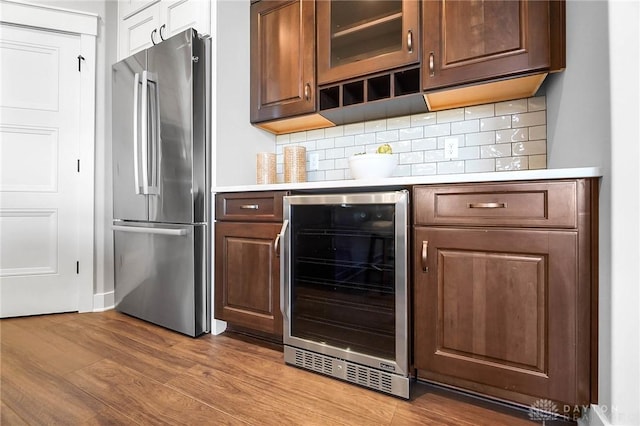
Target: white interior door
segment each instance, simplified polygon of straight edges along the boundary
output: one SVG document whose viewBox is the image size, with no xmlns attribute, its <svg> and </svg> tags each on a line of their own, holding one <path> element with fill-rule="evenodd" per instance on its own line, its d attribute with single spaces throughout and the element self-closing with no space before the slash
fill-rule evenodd
<svg viewBox="0 0 640 426">
<path fill-rule="evenodd" d="M 80 96 L 80 76 L 77 57 L 80 51 L 80 36 L 7 25 L 0 25 L 0 281 L 0 317 L 8 317 L 59 312 L 77 311 L 79 302 L 79 281 L 77 273 L 78 247 L 78 175 Z"/>
</svg>

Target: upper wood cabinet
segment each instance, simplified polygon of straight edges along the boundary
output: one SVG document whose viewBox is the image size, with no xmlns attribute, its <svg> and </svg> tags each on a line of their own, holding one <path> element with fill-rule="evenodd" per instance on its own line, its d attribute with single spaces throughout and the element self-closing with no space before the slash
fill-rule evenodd
<svg viewBox="0 0 640 426">
<path fill-rule="evenodd" d="M 264 0 L 251 5 L 250 32 L 251 56 L 251 123 L 257 123 L 286 118 L 295 117 L 316 112 L 315 43 L 315 2 L 304 0 Z M 289 122 L 281 128 L 277 124 L 262 126 L 278 134 L 284 129 L 291 131 L 300 130 L 296 127 L 308 128 L 319 127 L 314 125 L 312 118 L 304 117 L 299 121 Z M 331 124 L 321 117 L 315 116 L 320 118 L 324 127 Z"/>
<path fill-rule="evenodd" d="M 500 96 L 515 97 L 531 96 L 539 87 L 548 72 L 564 69 L 564 20 L 565 1 L 515 1 L 511 0 L 493 1 L 440 0 L 442 1 L 422 1 L 423 35 L 423 87 L 426 91 L 492 80 L 538 73 L 537 77 L 514 81 L 504 84 L 475 88 L 465 92 L 444 92 L 449 99 L 434 99 L 436 104 L 444 102 L 444 107 L 455 107 L 464 105 L 464 97 L 485 96 L 477 100 L 492 102 L 503 100 Z M 426 101 L 432 109 L 444 109 L 431 104 L 429 97 Z M 501 91 L 510 92 L 502 95 Z M 458 104 L 456 98 L 461 98 Z"/>
<path fill-rule="evenodd" d="M 118 2 L 119 11 L 118 48 L 118 59 L 120 60 L 156 44 L 188 28 L 193 28 L 201 34 L 211 34 L 210 20 L 211 10 L 211 2 L 198 0 L 127 0 Z"/>
<path fill-rule="evenodd" d="M 419 62 L 420 42 L 419 8 L 421 4 L 414 0 L 388 0 L 356 1 L 340 0 L 336 1 L 320 0 L 317 4 L 318 28 L 317 35 L 318 57 L 318 84 L 324 84 L 344 80 Z"/>
</svg>

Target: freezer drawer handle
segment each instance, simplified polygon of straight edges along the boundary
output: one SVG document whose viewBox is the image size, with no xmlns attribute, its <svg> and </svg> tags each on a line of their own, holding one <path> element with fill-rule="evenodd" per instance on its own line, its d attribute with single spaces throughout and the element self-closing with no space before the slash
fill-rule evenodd
<svg viewBox="0 0 640 426">
<path fill-rule="evenodd" d="M 159 235 L 180 236 L 186 235 L 189 230 L 184 228 L 180 229 L 151 228 L 145 227 L 123 226 L 118 225 L 114 225 L 112 229 L 115 231 L 119 231 L 136 233 L 155 234 Z"/>
</svg>

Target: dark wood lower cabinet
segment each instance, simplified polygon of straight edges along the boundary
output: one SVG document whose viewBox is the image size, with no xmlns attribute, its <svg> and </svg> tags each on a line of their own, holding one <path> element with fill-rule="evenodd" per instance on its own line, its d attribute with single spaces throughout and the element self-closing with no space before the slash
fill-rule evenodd
<svg viewBox="0 0 640 426">
<path fill-rule="evenodd" d="M 282 224 L 275 223 L 216 222 L 215 230 L 215 317 L 246 329 L 269 334 L 280 340 L 282 335 L 282 317 L 279 304 L 280 296 L 280 264 L 274 248 L 274 240 L 280 231 Z"/>
<path fill-rule="evenodd" d="M 553 401 L 560 410 L 565 406 L 585 406 L 594 401 L 596 383 L 592 375 L 597 357 L 597 348 L 593 347 L 592 320 L 598 316 L 591 303 L 597 289 L 596 268 L 590 266 L 598 233 L 591 220 L 598 215 L 591 210 L 597 197 L 589 182 L 579 181 L 561 203 L 553 206 L 547 204 L 558 190 L 557 184 L 537 189 L 543 192 L 547 212 L 559 207 L 572 213 L 576 222 L 560 221 L 557 227 L 542 223 L 548 227 L 482 226 L 483 219 L 476 216 L 474 200 L 478 193 L 496 204 L 482 203 L 482 207 L 502 206 L 503 218 L 496 217 L 494 221 L 508 221 L 512 203 L 504 201 L 505 197 L 531 190 L 526 185 L 449 187 L 424 189 L 436 195 L 423 198 L 413 207 L 429 211 L 427 217 L 443 217 L 442 222 L 452 222 L 468 215 L 468 223 L 452 225 L 419 224 L 414 227 L 414 363 L 418 378 L 441 383 L 502 399 L 528 405 L 544 400 Z M 444 218 L 441 204 L 429 200 L 441 201 L 452 192 L 461 197 L 470 197 L 471 203 L 463 203 L 452 218 Z"/>
</svg>

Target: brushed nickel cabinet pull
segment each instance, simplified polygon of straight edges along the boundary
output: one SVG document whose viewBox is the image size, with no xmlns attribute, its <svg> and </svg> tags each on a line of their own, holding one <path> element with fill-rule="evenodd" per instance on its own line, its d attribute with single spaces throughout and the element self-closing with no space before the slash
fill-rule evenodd
<svg viewBox="0 0 640 426">
<path fill-rule="evenodd" d="M 304 89 L 304 96 L 306 101 L 309 101 L 310 99 L 311 92 L 311 88 L 309 83 L 306 83 Z"/>
<path fill-rule="evenodd" d="M 428 254 L 428 241 L 423 241 L 422 243 L 421 260 L 422 268 L 423 272 L 428 272 L 427 256 Z"/>
<path fill-rule="evenodd" d="M 505 208 L 507 207 L 507 203 L 490 202 L 488 203 L 470 203 L 468 204 L 468 208 L 475 208 L 488 209 Z"/>
<path fill-rule="evenodd" d="M 429 59 L 429 73 L 430 77 L 434 77 L 435 75 L 435 63 L 434 52 L 430 52 Z"/>
<path fill-rule="evenodd" d="M 242 205 L 241 204 L 240 209 L 253 210 L 257 210 L 259 209 L 259 205 L 253 204 L 248 204 L 246 205 Z"/>
<path fill-rule="evenodd" d="M 276 237 L 274 243 L 274 251 L 277 257 L 281 256 L 280 255 L 279 244 L 281 238 L 283 238 L 286 231 L 286 229 L 288 225 L 288 220 L 284 220 L 282 227 L 279 234 Z M 282 302 L 280 306 L 283 306 Z"/>
<path fill-rule="evenodd" d="M 407 43 L 408 51 L 409 53 L 413 53 L 412 38 L 412 30 L 408 30 L 407 39 Z"/>
</svg>

